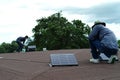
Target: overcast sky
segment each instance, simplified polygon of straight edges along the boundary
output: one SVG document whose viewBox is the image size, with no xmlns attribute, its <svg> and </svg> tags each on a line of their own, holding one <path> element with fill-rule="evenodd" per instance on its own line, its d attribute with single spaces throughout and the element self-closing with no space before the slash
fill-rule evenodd
<svg viewBox="0 0 120 80">
<path fill-rule="evenodd" d="M 33 35 L 32 30 L 35 27 L 36 23 L 37 25 L 36 20 L 41 18 L 43 17 L 47 17 L 51 15 L 60 11 L 62 11 L 63 16 L 67 18 L 70 21 L 76 19 L 82 20 L 85 23 L 90 25 L 88 26 L 92 26 L 94 22 L 94 21 L 98 20 L 106 22 L 108 28 L 112 30 L 115 34 L 118 40 L 119 38 L 120 40 L 120 0 L 0 0 L 0 43 L 4 42 L 9 43 L 14 40 L 16 40 L 17 37 L 26 35 L 31 36 Z"/>
</svg>

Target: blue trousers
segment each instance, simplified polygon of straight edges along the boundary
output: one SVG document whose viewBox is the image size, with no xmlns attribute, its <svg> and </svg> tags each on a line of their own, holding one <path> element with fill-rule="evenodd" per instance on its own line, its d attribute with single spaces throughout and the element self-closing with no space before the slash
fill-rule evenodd
<svg viewBox="0 0 120 80">
<path fill-rule="evenodd" d="M 92 56 L 94 59 L 98 59 L 100 54 L 100 53 L 104 53 L 108 58 L 112 55 L 116 55 L 118 50 L 116 49 L 110 49 L 105 47 L 101 44 L 99 40 L 93 40 L 95 41 L 89 40 L 90 45 L 91 49 Z"/>
<path fill-rule="evenodd" d="M 24 46 L 21 42 L 17 41 L 18 46 L 17 51 L 18 52 L 22 51 L 23 46 Z"/>
</svg>

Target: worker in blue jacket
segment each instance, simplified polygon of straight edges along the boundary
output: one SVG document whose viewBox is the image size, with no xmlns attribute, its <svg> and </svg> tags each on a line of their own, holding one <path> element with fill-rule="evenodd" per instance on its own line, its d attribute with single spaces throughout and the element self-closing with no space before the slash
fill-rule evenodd
<svg viewBox="0 0 120 80">
<path fill-rule="evenodd" d="M 111 30 L 106 27 L 106 23 L 98 21 L 96 22 L 95 23 L 92 27 L 92 30 L 90 34 L 89 35 L 89 41 L 91 49 L 92 57 L 94 58 L 90 59 L 90 62 L 95 63 L 99 63 L 99 57 L 100 53 L 103 53 L 109 58 L 108 63 L 114 63 L 117 57 L 116 54 L 117 56 L 118 49 L 118 45 L 117 40 L 115 35 Z"/>
<path fill-rule="evenodd" d="M 16 41 L 18 45 L 17 53 L 18 52 L 22 51 L 22 50 L 24 46 L 24 44 L 26 40 L 28 37 L 29 36 L 24 36 L 26 37 L 18 37 L 16 40 Z"/>
</svg>

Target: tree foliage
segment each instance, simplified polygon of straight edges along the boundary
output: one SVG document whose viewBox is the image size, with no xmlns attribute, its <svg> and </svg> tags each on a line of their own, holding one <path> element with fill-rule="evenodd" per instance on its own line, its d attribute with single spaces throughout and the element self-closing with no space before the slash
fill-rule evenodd
<svg viewBox="0 0 120 80">
<path fill-rule="evenodd" d="M 17 45 L 15 41 L 10 42 L 12 43 L 7 43 L 3 42 L 0 46 L 0 53 L 10 53 L 14 52 L 17 48 L 18 45 Z"/>
<path fill-rule="evenodd" d="M 46 47 L 46 48 L 51 50 L 54 49 L 64 49 L 81 48 L 87 48 L 89 47 L 88 40 L 86 36 L 87 35 L 88 35 L 90 31 L 90 27 L 84 23 L 80 20 L 74 20 L 71 22 L 70 22 L 64 17 L 61 16 L 63 15 L 59 12 L 57 13 L 56 13 L 46 18 L 42 18 L 37 20 L 37 24 L 38 23 L 32 31 L 33 31 L 34 35 L 34 41 L 36 45 L 38 50 L 42 50 L 42 48 Z"/>
<path fill-rule="evenodd" d="M 120 40 L 118 40 L 118 45 L 120 49 Z"/>
</svg>

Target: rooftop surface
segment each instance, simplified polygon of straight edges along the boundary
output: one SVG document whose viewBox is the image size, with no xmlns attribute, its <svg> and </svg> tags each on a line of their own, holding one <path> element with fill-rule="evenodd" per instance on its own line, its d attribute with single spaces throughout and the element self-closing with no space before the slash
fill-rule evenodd
<svg viewBox="0 0 120 80">
<path fill-rule="evenodd" d="M 0 80 L 120 80 L 120 62 L 118 61 L 114 64 L 107 64 L 107 62 L 105 61 L 100 62 L 99 64 L 93 64 L 89 62 L 89 60 L 91 57 L 90 53 L 90 49 L 74 49 L 72 50 L 57 50 L 33 52 L 17 53 L 0 54 Z M 59 53 L 64 54 L 73 53 L 75 56 L 77 60 L 79 65 L 77 66 L 62 66 L 50 67 L 49 65 L 51 61 L 50 60 L 50 54 L 57 54 Z M 117 56 L 120 58 L 120 55 Z M 118 53 L 120 53 L 119 51 Z"/>
</svg>

